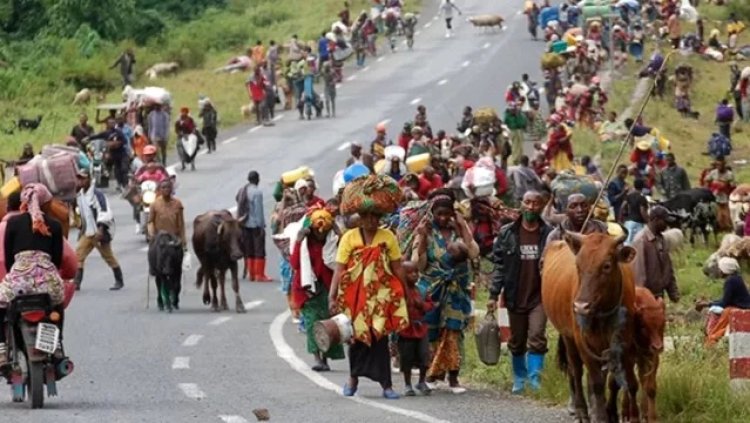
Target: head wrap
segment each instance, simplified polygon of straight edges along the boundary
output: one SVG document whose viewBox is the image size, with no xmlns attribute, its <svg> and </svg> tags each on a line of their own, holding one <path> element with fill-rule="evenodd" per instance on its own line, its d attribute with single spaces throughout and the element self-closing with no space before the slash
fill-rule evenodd
<svg viewBox="0 0 750 423">
<path fill-rule="evenodd" d="M 718 260 L 718 266 L 721 272 L 726 275 L 730 275 L 734 274 L 738 272 L 740 268 L 738 261 L 734 258 L 730 257 L 723 257 Z"/>
<path fill-rule="evenodd" d="M 333 227 L 334 219 L 332 214 L 326 208 L 318 206 L 308 210 L 307 215 L 310 222 L 310 227 L 315 230 L 321 233 L 329 231 Z"/>
<path fill-rule="evenodd" d="M 32 223 L 32 231 L 47 236 L 51 235 L 47 226 L 44 221 L 44 214 L 41 209 L 41 206 L 52 200 L 52 195 L 45 185 L 36 183 L 26 184 L 21 193 L 21 198 L 22 202 L 21 207 L 21 212 L 28 212 L 31 217 Z"/>
</svg>

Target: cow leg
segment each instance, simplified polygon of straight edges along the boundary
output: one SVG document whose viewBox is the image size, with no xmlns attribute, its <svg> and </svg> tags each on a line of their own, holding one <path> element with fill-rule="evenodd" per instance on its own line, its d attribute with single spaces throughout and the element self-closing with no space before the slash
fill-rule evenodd
<svg viewBox="0 0 750 423">
<path fill-rule="evenodd" d="M 163 306 L 168 312 L 172 312 L 172 304 L 170 300 L 170 296 L 171 288 L 169 278 L 164 276 L 159 276 L 160 281 L 159 285 L 160 285 L 159 293 L 162 304 L 163 302 Z"/>
<path fill-rule="evenodd" d="M 232 283 L 232 288 L 234 292 L 235 296 L 236 304 L 236 313 L 245 313 L 246 311 L 244 304 L 239 292 L 238 267 L 236 262 L 234 262 L 230 265 L 229 269 L 231 273 Z"/>
<path fill-rule="evenodd" d="M 626 395 L 629 399 L 629 403 L 627 408 L 623 408 L 622 413 L 624 418 L 631 422 L 640 422 L 640 415 L 637 398 L 638 392 L 638 380 L 635 373 L 635 362 L 633 356 L 628 353 L 623 359 L 625 367 L 625 373 L 627 384 L 627 391 Z"/>
<path fill-rule="evenodd" d="M 210 278 L 212 295 L 211 301 L 211 305 L 212 311 L 216 312 L 220 311 L 217 294 L 217 278 L 216 271 L 213 271 Z"/>
<path fill-rule="evenodd" d="M 609 394 L 607 401 L 606 409 L 608 421 L 610 423 L 618 423 L 619 419 L 618 412 L 618 399 L 620 388 L 614 376 L 610 374 L 607 379 L 608 380 Z M 629 399 L 626 391 L 623 396 L 623 417 L 625 418 L 626 414 L 625 411 L 629 406 Z"/>
<path fill-rule="evenodd" d="M 641 407 L 644 418 L 647 422 L 656 422 L 658 419 L 656 411 L 656 397 L 657 385 L 656 376 L 659 360 L 657 355 L 652 362 L 645 360 L 642 366 L 639 366 L 639 378 L 643 387 L 642 403 Z"/>
<path fill-rule="evenodd" d="M 156 289 L 157 305 L 159 310 L 162 311 L 164 310 L 164 304 L 162 296 L 162 283 L 161 276 L 156 276 L 155 279 Z"/>
<path fill-rule="evenodd" d="M 203 283 L 203 291 L 202 300 L 204 305 L 209 305 L 211 300 L 209 292 L 209 288 L 210 278 L 204 271 L 202 265 L 197 272 L 197 278 L 196 285 L 199 286 Z"/>
<path fill-rule="evenodd" d="M 593 392 L 592 408 L 593 412 L 593 420 L 596 422 L 603 422 L 608 421 L 606 413 L 605 388 L 606 378 L 606 373 L 600 369 L 601 364 L 598 361 L 586 362 L 586 368 L 588 371 L 589 383 Z"/>
<path fill-rule="evenodd" d="M 571 382 L 574 401 L 576 412 L 576 422 L 586 423 L 590 422 L 587 406 L 583 391 L 583 364 L 579 355 L 575 342 L 571 339 L 563 338 L 567 356 L 569 377 Z"/>
<path fill-rule="evenodd" d="M 228 310 L 228 306 L 225 292 L 226 272 L 224 269 L 219 271 L 218 279 L 220 291 L 220 310 Z"/>
</svg>

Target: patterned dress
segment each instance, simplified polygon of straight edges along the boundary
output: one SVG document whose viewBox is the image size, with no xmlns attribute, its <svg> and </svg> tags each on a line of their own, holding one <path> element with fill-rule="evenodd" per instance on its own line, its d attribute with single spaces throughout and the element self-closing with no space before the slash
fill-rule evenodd
<svg viewBox="0 0 750 423">
<path fill-rule="evenodd" d="M 15 254 L 15 261 L 12 267 L 0 284 L 0 307 L 5 308 L 14 298 L 24 295 L 46 293 L 50 295 L 53 306 L 63 302 L 63 282 L 59 275 L 58 271 L 48 254 L 40 251 L 23 251 Z"/>
</svg>

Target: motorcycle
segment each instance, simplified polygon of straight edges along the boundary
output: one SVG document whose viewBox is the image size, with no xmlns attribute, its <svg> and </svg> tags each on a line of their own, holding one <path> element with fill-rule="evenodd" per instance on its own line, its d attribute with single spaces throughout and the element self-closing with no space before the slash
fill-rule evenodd
<svg viewBox="0 0 750 423">
<path fill-rule="evenodd" d="M 150 242 L 147 228 L 150 212 L 150 208 L 156 198 L 156 194 L 158 185 L 155 181 L 147 180 L 143 182 L 139 186 L 141 200 L 137 207 L 138 207 L 138 215 L 139 233 L 145 234 L 146 240 Z"/>
<path fill-rule="evenodd" d="M 64 353 L 64 349 L 60 338 L 62 314 L 52 306 L 50 295 L 45 293 L 16 297 L 8 306 L 6 321 L 6 326 L 8 345 L 8 364 L 2 368 L 2 372 L 10 384 L 13 402 L 22 402 L 29 396 L 32 409 L 44 408 L 44 387 L 49 397 L 57 396 L 57 387 L 56 382 L 73 373 L 74 364 Z"/>
<path fill-rule="evenodd" d="M 105 153 L 107 149 L 106 140 L 102 139 L 95 139 L 89 141 L 87 148 L 91 159 L 91 175 L 96 187 L 99 188 L 109 188 L 109 173 L 105 161 Z"/>
</svg>

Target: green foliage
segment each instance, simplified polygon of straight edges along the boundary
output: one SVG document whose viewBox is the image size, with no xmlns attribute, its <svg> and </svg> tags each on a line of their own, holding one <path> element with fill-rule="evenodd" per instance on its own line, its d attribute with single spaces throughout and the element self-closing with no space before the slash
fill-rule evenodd
<svg viewBox="0 0 750 423">
<path fill-rule="evenodd" d="M 114 40 L 125 39 L 130 33 L 131 23 L 136 15 L 134 0 L 57 0 L 47 13 L 49 24 L 47 31 L 50 35 L 65 37 L 72 37 L 81 25 L 87 24 L 105 39 Z"/>
<path fill-rule="evenodd" d="M 135 0 L 135 4 L 136 8 L 141 10 L 148 9 L 152 10 L 161 16 L 165 16 L 180 21 L 187 21 L 197 19 L 207 8 L 224 8 L 227 4 L 227 0 L 193 0 L 189 1 L 181 0 L 162 0 L 158 1 L 148 0 Z M 241 12 L 245 6 L 243 3 Z M 244 0 L 245 5 L 248 0 Z"/>
<path fill-rule="evenodd" d="M 733 13 L 740 19 L 745 21 L 750 20 L 750 1 L 746 0 L 734 0 L 728 2 L 727 7 L 729 13 Z"/>
</svg>

